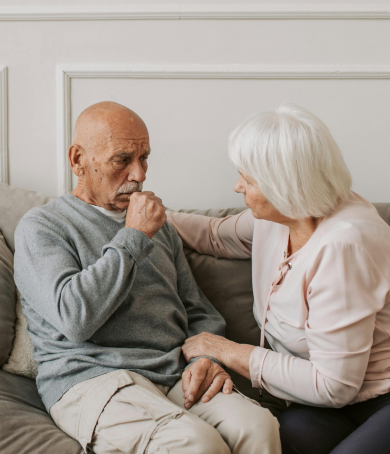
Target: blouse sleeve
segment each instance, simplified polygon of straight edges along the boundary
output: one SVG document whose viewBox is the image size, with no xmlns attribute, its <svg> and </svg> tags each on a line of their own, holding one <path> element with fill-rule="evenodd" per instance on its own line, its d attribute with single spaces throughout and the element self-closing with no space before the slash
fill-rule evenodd
<svg viewBox="0 0 390 454">
<path fill-rule="evenodd" d="M 167 214 L 168 221 L 176 230 L 183 241 L 184 245 L 203 254 L 212 255 L 219 258 L 246 259 L 251 258 L 252 241 L 254 225 L 254 219 L 249 209 L 237 215 L 220 218 L 214 218 L 193 214 L 181 213 L 169 211 Z"/>
<path fill-rule="evenodd" d="M 362 385 L 367 368 L 372 344 L 376 313 L 384 307 L 389 290 L 389 283 L 382 275 L 368 253 L 357 245 L 344 242 L 334 242 L 323 247 L 314 265 L 309 273 L 309 283 L 306 295 L 309 313 L 305 328 L 307 342 L 309 349 L 309 360 L 272 351 L 257 347 L 253 350 L 250 360 L 250 372 L 253 385 L 257 387 L 263 386 L 271 393 L 277 397 L 304 404 L 338 408 L 348 404 L 358 393 Z"/>
</svg>

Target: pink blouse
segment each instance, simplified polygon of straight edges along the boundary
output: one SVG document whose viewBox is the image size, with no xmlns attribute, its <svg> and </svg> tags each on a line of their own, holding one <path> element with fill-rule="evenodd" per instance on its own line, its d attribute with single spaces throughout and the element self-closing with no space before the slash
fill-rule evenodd
<svg viewBox="0 0 390 454">
<path fill-rule="evenodd" d="M 339 407 L 373 398 L 390 391 L 390 227 L 382 220 L 373 205 L 352 191 L 349 199 L 338 206 L 335 212 L 325 218 L 306 244 L 294 254 L 286 258 L 290 230 L 286 226 L 254 218 L 249 209 L 238 215 L 219 219 L 191 214 L 168 212 L 168 220 L 176 229 L 187 246 L 201 253 L 227 258 L 244 259 L 252 258 L 252 270 L 255 318 L 260 326 L 265 323 L 263 331 L 273 350 L 256 347 L 251 354 L 249 368 L 253 387 L 263 387 L 279 398 L 305 404 L 328 407 Z"/>
</svg>

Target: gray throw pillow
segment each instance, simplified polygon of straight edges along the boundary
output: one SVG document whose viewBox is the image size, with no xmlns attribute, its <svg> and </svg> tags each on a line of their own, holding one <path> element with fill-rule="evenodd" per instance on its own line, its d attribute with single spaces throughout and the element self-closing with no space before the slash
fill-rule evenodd
<svg viewBox="0 0 390 454">
<path fill-rule="evenodd" d="M 15 313 L 16 291 L 13 275 L 13 255 L 7 246 L 3 236 L 0 232 L 0 367 L 6 362 L 11 351 L 15 333 Z"/>
</svg>

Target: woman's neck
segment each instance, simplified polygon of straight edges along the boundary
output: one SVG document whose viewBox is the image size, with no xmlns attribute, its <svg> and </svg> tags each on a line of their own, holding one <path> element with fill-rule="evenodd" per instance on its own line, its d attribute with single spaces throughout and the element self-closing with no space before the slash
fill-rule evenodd
<svg viewBox="0 0 390 454">
<path fill-rule="evenodd" d="M 321 218 L 307 218 L 299 220 L 291 220 L 291 222 L 285 222 L 284 224 L 289 227 L 289 235 L 288 256 L 292 255 L 304 246 L 309 240 L 316 230 L 318 226 L 322 221 L 323 217 Z"/>
</svg>

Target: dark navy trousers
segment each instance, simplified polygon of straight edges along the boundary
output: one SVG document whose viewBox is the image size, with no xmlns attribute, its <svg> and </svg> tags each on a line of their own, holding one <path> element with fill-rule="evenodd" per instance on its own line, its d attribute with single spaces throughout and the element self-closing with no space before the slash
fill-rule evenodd
<svg viewBox="0 0 390 454">
<path fill-rule="evenodd" d="M 390 393 L 366 401 L 346 406 L 339 409 L 320 408 L 293 403 L 279 416 L 280 430 L 283 454 L 390 454 Z"/>
</svg>

